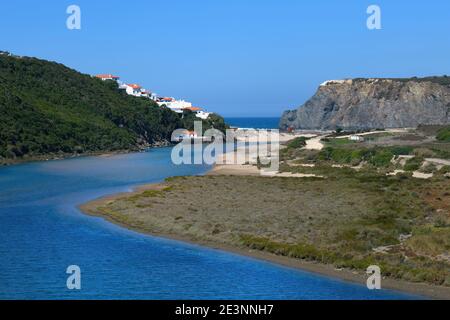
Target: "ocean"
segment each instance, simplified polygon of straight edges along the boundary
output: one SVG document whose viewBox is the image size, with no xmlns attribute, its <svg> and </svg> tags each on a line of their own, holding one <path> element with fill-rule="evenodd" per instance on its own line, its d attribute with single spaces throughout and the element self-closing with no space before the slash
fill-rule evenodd
<svg viewBox="0 0 450 320">
<path fill-rule="evenodd" d="M 226 123 L 233 127 L 243 128 L 264 129 L 278 129 L 280 118 L 278 117 L 260 117 L 262 118 L 255 117 L 254 118 L 248 117 L 244 117 L 240 118 L 236 117 L 226 117 L 225 119 Z"/>
</svg>

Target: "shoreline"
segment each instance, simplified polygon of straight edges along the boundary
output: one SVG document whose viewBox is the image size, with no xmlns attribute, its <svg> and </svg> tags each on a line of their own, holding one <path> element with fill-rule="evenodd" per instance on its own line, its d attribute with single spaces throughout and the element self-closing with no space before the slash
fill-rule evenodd
<svg viewBox="0 0 450 320">
<path fill-rule="evenodd" d="M 10 159 L 6 161 L 2 158 L 0 162 L 0 167 L 5 167 L 35 162 L 42 162 L 72 159 L 87 157 L 108 157 L 116 155 L 125 154 L 146 152 L 148 150 L 159 148 L 169 147 L 173 144 L 162 142 L 159 144 L 151 145 L 144 148 L 133 150 L 126 149 L 122 150 L 110 151 L 98 151 L 86 152 L 77 154 L 71 153 L 52 154 L 42 155 L 38 155 L 30 157 L 22 158 Z"/>
<path fill-rule="evenodd" d="M 107 195 L 77 206 L 81 213 L 91 216 L 100 217 L 109 222 L 119 226 L 142 234 L 160 238 L 174 240 L 232 253 L 291 268 L 331 278 L 335 280 L 348 282 L 365 286 L 367 278 L 366 274 L 348 269 L 338 269 L 333 266 L 312 261 L 302 260 L 274 254 L 264 251 L 255 250 L 242 246 L 233 245 L 211 241 L 199 240 L 194 238 L 173 233 L 166 233 L 150 232 L 138 226 L 124 223 L 111 218 L 111 216 L 103 214 L 97 210 L 102 205 L 123 197 L 127 197 L 148 190 L 157 190 L 163 188 L 164 182 L 160 183 L 147 184 L 136 187 L 130 192 L 123 192 L 111 195 Z M 382 288 L 395 291 L 406 294 L 415 295 L 424 298 L 450 300 L 450 288 L 442 286 L 436 286 L 424 283 L 416 283 L 390 278 L 383 278 L 382 283 Z M 212 173 L 214 169 L 206 174 Z"/>
</svg>

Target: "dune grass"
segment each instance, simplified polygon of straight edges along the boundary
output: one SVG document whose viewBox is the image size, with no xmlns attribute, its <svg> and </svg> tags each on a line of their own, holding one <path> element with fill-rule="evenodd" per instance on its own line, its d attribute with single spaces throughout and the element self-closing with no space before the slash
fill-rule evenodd
<svg viewBox="0 0 450 320">
<path fill-rule="evenodd" d="M 127 196 L 102 206 L 99 214 L 111 217 L 116 221 L 145 232 L 171 234 L 186 237 L 195 241 L 207 241 L 260 250 L 297 259 L 305 259 L 356 270 L 364 270 L 371 264 L 381 265 L 384 275 L 411 281 L 432 283 L 438 285 L 450 285 L 450 264 L 447 258 L 449 252 L 450 224 L 448 213 L 450 209 L 450 185 L 448 179 L 439 174 L 430 181 L 416 180 L 405 175 L 390 177 L 381 175 L 375 170 L 364 170 L 357 172 L 351 169 L 336 169 L 328 167 L 300 168 L 304 170 L 320 170 L 327 174 L 327 179 L 316 179 L 216 176 L 185 177 L 171 178 L 159 190 L 149 190 Z M 384 251 L 376 250 L 386 247 Z"/>
</svg>

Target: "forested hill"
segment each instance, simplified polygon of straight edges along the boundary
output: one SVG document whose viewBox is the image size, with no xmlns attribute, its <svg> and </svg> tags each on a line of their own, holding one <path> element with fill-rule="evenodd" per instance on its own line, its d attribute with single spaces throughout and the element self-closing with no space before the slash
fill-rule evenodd
<svg viewBox="0 0 450 320">
<path fill-rule="evenodd" d="M 160 141 L 169 140 L 172 131 L 185 125 L 178 115 L 169 109 L 160 107 L 149 99 L 129 96 L 122 90 L 118 90 L 117 83 L 110 81 L 102 81 L 68 68 L 63 65 L 34 58 L 25 58 L 0 55 L 0 162 L 6 162 L 11 159 L 32 158 L 40 155 L 78 153 L 124 150 L 136 150 Z M 223 124 L 223 119 L 215 117 L 216 122 Z"/>
</svg>

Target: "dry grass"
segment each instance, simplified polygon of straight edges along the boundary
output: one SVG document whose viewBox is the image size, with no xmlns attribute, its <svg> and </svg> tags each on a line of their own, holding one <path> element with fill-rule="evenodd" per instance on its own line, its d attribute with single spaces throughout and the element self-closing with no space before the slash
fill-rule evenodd
<svg viewBox="0 0 450 320">
<path fill-rule="evenodd" d="M 181 177 L 169 179 L 162 187 L 125 196 L 117 200 L 105 203 L 95 212 L 113 220 L 139 230 L 156 234 L 171 234 L 191 239 L 252 248 L 290 257 L 313 260 L 348 268 L 363 269 L 373 263 L 381 265 L 385 275 L 415 281 L 422 281 L 442 285 L 450 285 L 450 262 L 445 259 L 449 252 L 450 227 L 448 223 L 449 211 L 448 194 L 450 181 L 441 175 L 429 181 L 419 181 L 406 176 L 388 177 L 366 170 L 359 172 L 349 169 L 319 168 L 302 169 L 304 170 L 319 170 L 327 175 L 328 179 L 304 178 L 269 178 L 253 176 L 215 176 Z M 374 249 L 388 245 L 391 249 L 384 253 L 375 253 Z M 402 240 L 405 235 L 413 236 Z"/>
</svg>

